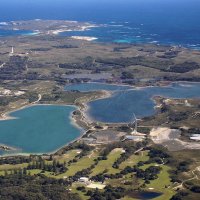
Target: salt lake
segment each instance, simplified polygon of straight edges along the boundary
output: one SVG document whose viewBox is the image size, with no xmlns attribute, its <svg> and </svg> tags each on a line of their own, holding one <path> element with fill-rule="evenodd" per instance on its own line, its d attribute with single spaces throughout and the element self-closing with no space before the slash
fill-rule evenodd
<svg viewBox="0 0 200 200">
<path fill-rule="evenodd" d="M 77 84 L 66 86 L 65 90 L 93 91 L 98 90 L 106 90 L 114 92 L 111 97 L 103 99 L 99 99 L 88 103 L 89 108 L 87 112 L 87 115 L 91 120 L 110 123 L 128 122 L 132 121 L 133 113 L 139 118 L 153 115 L 156 112 L 154 107 L 156 105 L 152 98 L 155 96 L 160 96 L 172 98 L 200 98 L 200 83 L 180 82 L 182 83 L 172 83 L 171 85 L 163 87 L 152 87 L 136 88 L 128 86 L 113 85 L 107 84 L 93 83 L 89 83 Z"/>
<path fill-rule="evenodd" d="M 77 107 L 70 106 L 36 105 L 19 110 L 14 112 L 9 115 L 16 119 L 12 119 L 0 121 L 0 143 L 16 148 L 17 150 L 10 153 L 46 153 L 54 151 L 58 149 L 79 137 L 83 130 L 79 128 L 73 124 L 71 118 L 71 114 Z"/>
</svg>

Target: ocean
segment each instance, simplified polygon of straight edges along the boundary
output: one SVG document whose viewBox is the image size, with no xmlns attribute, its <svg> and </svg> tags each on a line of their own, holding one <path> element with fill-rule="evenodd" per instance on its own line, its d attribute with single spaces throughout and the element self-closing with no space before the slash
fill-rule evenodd
<svg viewBox="0 0 200 200">
<path fill-rule="evenodd" d="M 190 48 L 200 49 L 200 25 L 199 21 L 200 17 L 200 0 L 115 0 L 67 0 L 28 0 L 1 0 L 0 11 L 0 22 L 6 21 L 38 19 L 53 19 L 74 20 L 94 23 L 100 26 L 83 32 L 68 32 L 60 34 L 63 36 L 89 36 L 98 38 L 99 42 L 139 43 L 151 43 L 169 45 L 178 45 Z M 0 29 L 0 35 L 6 35 Z M 7 32 L 7 35 L 14 35 L 16 34 Z M 19 34 L 26 34 L 28 33 L 16 33 Z"/>
</svg>

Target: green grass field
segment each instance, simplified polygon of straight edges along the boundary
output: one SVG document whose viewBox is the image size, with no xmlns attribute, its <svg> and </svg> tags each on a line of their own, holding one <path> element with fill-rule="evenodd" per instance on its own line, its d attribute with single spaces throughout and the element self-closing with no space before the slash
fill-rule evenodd
<svg viewBox="0 0 200 200">
<path fill-rule="evenodd" d="M 98 154 L 95 152 L 90 155 L 84 157 L 80 159 L 76 162 L 71 164 L 68 168 L 67 172 L 64 173 L 57 176 L 59 178 L 63 178 L 63 176 L 72 176 L 76 174 L 76 172 L 80 171 L 89 167 L 94 163 L 94 159 L 96 158 Z"/>
<path fill-rule="evenodd" d="M 142 153 L 141 151 L 139 155 L 134 155 L 130 156 L 130 158 L 120 164 L 119 168 L 122 169 L 123 169 L 128 166 L 134 166 L 136 164 L 141 161 L 147 161 L 149 158 L 147 154 L 149 153 L 147 151 L 143 151 Z"/>
<path fill-rule="evenodd" d="M 111 174 L 115 174 L 115 173 L 119 172 L 119 169 L 116 169 L 112 167 L 113 163 L 118 159 L 116 158 L 119 158 L 122 152 L 121 149 L 115 149 L 107 156 L 107 160 L 105 160 L 99 161 L 99 162 L 95 168 L 93 170 L 91 174 L 91 176 L 94 176 L 98 174 L 104 172 L 102 171 L 107 170 L 107 173 Z"/>
<path fill-rule="evenodd" d="M 77 193 L 82 200 L 87 200 L 90 198 L 86 196 L 85 196 L 83 192 L 76 189 L 78 186 L 85 186 L 85 185 L 77 183 L 73 183 L 71 188 L 70 188 L 73 193 Z"/>
<path fill-rule="evenodd" d="M 9 170 L 17 169 L 21 169 L 26 167 L 29 165 L 26 163 L 22 163 L 24 164 L 15 164 L 17 165 L 8 164 L 0 165 L 0 171 Z"/>
<path fill-rule="evenodd" d="M 78 155 L 81 151 L 82 150 L 74 149 L 76 150 L 71 150 L 64 154 L 60 156 L 55 156 L 55 160 L 61 162 L 59 163 L 69 162 L 69 161 L 74 159 L 76 155 Z"/>
<path fill-rule="evenodd" d="M 148 155 L 148 151 L 144 151 L 137 155 L 132 155 L 126 160 L 120 164 L 119 169 L 112 168 L 113 163 L 119 158 L 122 153 L 123 149 L 117 148 L 112 151 L 108 155 L 106 160 L 99 161 L 99 162 L 92 171 L 91 175 L 89 176 L 93 176 L 103 172 L 106 170 L 106 173 L 110 174 L 114 174 L 119 172 L 128 166 L 132 166 L 136 165 L 139 161 L 146 161 L 149 159 Z M 163 193 L 160 197 L 155 198 L 154 200 L 166 200 L 171 198 L 175 193 L 172 188 L 172 184 L 170 181 L 169 173 L 170 167 L 165 165 L 158 165 L 163 168 L 158 176 L 158 179 L 151 181 L 150 184 L 146 184 L 146 187 L 142 189 L 149 191 L 153 191 Z M 56 175 L 52 172 L 44 172 L 42 173 L 48 177 L 59 179 L 60 178 L 72 176 L 76 174 L 77 172 L 87 168 L 94 164 L 94 160 L 99 156 L 99 151 L 91 151 L 90 154 L 79 159 L 75 162 L 68 166 L 68 170 L 62 174 Z M 114 187 L 119 187 L 123 185 L 126 189 L 136 189 L 144 183 L 144 180 L 136 178 L 134 174 L 131 173 L 126 175 L 122 178 L 116 179 L 110 179 L 106 180 L 106 184 L 112 185 Z M 61 156 L 56 156 L 53 158 L 62 163 L 64 162 L 68 163 L 69 161 L 74 159 L 80 152 L 79 148 L 74 150 L 72 150 Z M 0 165 L 0 175 L 5 175 L 5 169 L 9 174 L 11 170 L 18 169 L 22 169 L 28 166 L 27 162 L 22 164 L 13 165 L 9 164 Z M 73 183 L 71 188 L 72 192 L 80 194 L 81 199 L 86 200 L 88 199 L 83 192 L 77 190 L 78 183 Z M 34 169 L 32 170 L 28 170 L 26 171 L 32 175 L 38 174 L 43 171 L 39 169 Z M 156 166 L 155 162 L 150 164 L 146 164 L 140 168 L 144 170 L 151 166 Z M 134 199 L 127 196 L 122 199 L 127 200 Z M 128 181 L 131 184 L 123 184 Z M 49 163 L 53 161 L 51 161 L 45 161 Z"/>
<path fill-rule="evenodd" d="M 172 188 L 172 182 L 171 184 L 169 175 L 168 171 L 170 170 L 170 167 L 166 165 L 161 165 L 162 169 L 162 170 L 158 176 L 158 179 L 151 181 L 150 184 L 147 185 L 147 188 L 154 188 L 155 191 L 163 193 L 164 194 L 157 198 L 154 199 L 157 200 L 163 200 L 170 199 L 175 193 Z"/>
<path fill-rule="evenodd" d="M 162 170 L 158 176 L 158 179 L 151 181 L 149 185 L 148 183 L 144 189 L 148 191 L 157 192 L 163 193 L 162 194 L 162 195 L 158 197 L 153 199 L 154 200 L 169 200 L 175 193 L 172 188 L 172 182 L 171 184 L 169 175 L 168 171 L 170 170 L 170 167 L 165 165 L 161 165 L 162 169 Z M 138 200 L 140 199 L 134 198 L 132 198 L 127 196 L 122 199 L 124 200 Z M 151 165 L 145 165 L 141 168 L 145 169 Z"/>
</svg>

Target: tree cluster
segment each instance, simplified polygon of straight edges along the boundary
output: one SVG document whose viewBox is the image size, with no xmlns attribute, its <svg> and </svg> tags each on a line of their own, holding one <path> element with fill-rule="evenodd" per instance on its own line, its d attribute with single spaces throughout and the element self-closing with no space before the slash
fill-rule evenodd
<svg viewBox="0 0 200 200">
<path fill-rule="evenodd" d="M 73 194 L 72 194 L 65 188 L 70 184 L 64 180 L 60 179 L 59 180 L 45 177 L 40 175 L 34 176 L 15 174 L 15 175 L 0 176 L 0 199 L 3 200 L 50 200 L 48 199 L 55 200 L 80 200 L 80 199 L 77 195 Z"/>
</svg>

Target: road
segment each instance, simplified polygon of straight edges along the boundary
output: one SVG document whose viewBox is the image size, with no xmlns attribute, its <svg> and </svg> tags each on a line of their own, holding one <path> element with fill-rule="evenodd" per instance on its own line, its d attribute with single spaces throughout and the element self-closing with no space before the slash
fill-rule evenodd
<svg viewBox="0 0 200 200">
<path fill-rule="evenodd" d="M 196 171 L 200 172 L 200 166 L 196 167 L 193 171 L 192 169 L 191 174 L 194 176 L 191 178 L 187 179 L 183 181 L 182 182 L 181 184 L 173 188 L 174 190 L 181 189 L 184 187 L 185 186 L 183 186 L 185 182 L 196 179 L 199 180 L 200 180 L 200 177 L 199 179 L 198 175 L 195 174 Z"/>
<path fill-rule="evenodd" d="M 31 104 L 36 104 L 42 99 L 42 95 L 40 94 L 38 94 L 38 99 L 34 102 Z"/>
</svg>

